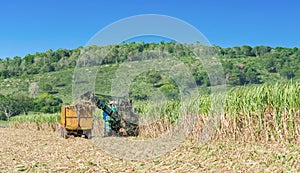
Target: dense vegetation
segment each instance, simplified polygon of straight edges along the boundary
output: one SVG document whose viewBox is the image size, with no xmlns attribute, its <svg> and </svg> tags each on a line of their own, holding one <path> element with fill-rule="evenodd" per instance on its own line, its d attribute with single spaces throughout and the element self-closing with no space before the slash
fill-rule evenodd
<svg viewBox="0 0 300 173">
<path fill-rule="evenodd" d="M 277 47 L 273 48 L 266 46 L 256 46 L 254 47 L 246 46 L 227 48 L 216 47 L 215 50 L 218 56 L 222 61 L 224 69 L 227 75 L 227 79 L 230 84 L 237 85 L 242 85 L 252 83 L 263 83 L 269 81 L 273 81 L 282 78 L 291 79 L 300 77 L 299 70 L 299 63 L 300 49 L 296 48 L 289 48 Z M 10 58 L 0 59 L 0 78 L 3 79 L 14 77 L 19 77 L 36 74 L 40 74 L 57 71 L 61 71 L 65 69 L 74 68 L 79 55 L 83 48 L 84 47 L 79 47 L 73 50 L 61 49 L 55 50 L 57 51 L 49 50 L 41 53 L 29 54 L 22 58 L 17 56 Z M 154 43 L 132 43 L 100 47 L 94 46 L 88 47 L 96 52 L 107 50 L 106 58 L 102 62 L 98 62 L 98 64 L 117 64 L 129 59 L 133 60 L 138 58 L 137 54 L 141 52 L 149 52 L 146 57 L 151 59 L 151 51 L 160 51 L 163 53 L 168 53 L 173 56 L 177 57 L 184 62 L 192 65 L 193 56 L 193 52 L 189 50 L 190 45 L 179 45 L 175 43 L 162 43 L 158 44 Z M 199 85 L 209 85 L 205 79 L 204 74 L 201 73 L 195 76 L 195 77 Z M 193 69 L 195 73 L 200 71 L 198 69 Z"/>
<path fill-rule="evenodd" d="M 11 58 L 0 59 L 0 94 L 1 119 L 5 119 L 18 114 L 26 114 L 31 111 L 36 112 L 50 113 L 59 111 L 59 107 L 64 102 L 69 104 L 72 100 L 71 90 L 72 76 L 74 68 L 79 55 L 85 48 L 79 47 L 73 50 L 61 49 L 29 54 L 22 58 L 18 56 Z M 251 47 L 246 46 L 227 48 L 223 48 L 216 46 L 215 50 L 218 57 L 221 61 L 224 69 L 224 76 L 229 87 L 254 84 L 273 83 L 279 81 L 296 80 L 300 79 L 300 74 L 299 70 L 300 64 L 300 48 L 291 48 L 260 46 Z M 209 79 L 201 64 L 194 62 L 194 55 L 190 48 L 197 46 L 197 44 L 191 45 L 185 45 L 173 43 L 123 43 L 119 45 L 113 45 L 100 47 L 92 46 L 86 48 L 95 52 L 106 52 L 106 58 L 99 62 L 91 62 L 97 65 L 102 65 L 96 80 L 96 91 L 105 94 L 109 93 L 110 89 L 110 81 L 119 64 L 128 60 L 134 61 L 141 57 L 136 55 L 143 53 L 144 58 L 149 59 L 156 55 L 150 52 L 160 52 L 162 55 L 167 54 L 178 58 L 188 66 L 200 90 L 205 94 L 209 93 L 209 88 L 210 84 Z M 149 94 L 156 90 L 163 92 L 168 98 L 176 100 L 179 91 L 172 80 L 166 76 L 155 71 L 151 71 L 138 77 L 132 83 L 131 95 L 134 100 L 140 100 L 147 99 Z M 86 57 L 86 63 L 93 61 Z"/>
<path fill-rule="evenodd" d="M 23 113 L 24 115 L 28 115 L 28 111 L 29 112 L 54 113 L 60 111 L 60 108 L 63 101 L 59 98 L 49 94 L 44 93 L 40 95 L 36 98 L 32 98 L 21 94 L 19 95 L 13 95 L 5 96 L 0 94 L 0 118 L 4 120 L 8 120 L 11 116 L 17 115 Z"/>
</svg>

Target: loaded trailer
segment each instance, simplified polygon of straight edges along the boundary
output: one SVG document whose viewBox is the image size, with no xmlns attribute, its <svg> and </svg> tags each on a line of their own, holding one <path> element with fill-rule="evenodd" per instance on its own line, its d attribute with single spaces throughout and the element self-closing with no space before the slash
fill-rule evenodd
<svg viewBox="0 0 300 173">
<path fill-rule="evenodd" d="M 77 136 L 83 136 L 89 139 L 92 137 L 93 120 L 91 108 L 85 107 L 87 106 L 69 105 L 63 105 L 61 109 L 61 115 L 60 132 L 60 136 L 64 138 L 68 138 L 70 135 Z"/>
</svg>

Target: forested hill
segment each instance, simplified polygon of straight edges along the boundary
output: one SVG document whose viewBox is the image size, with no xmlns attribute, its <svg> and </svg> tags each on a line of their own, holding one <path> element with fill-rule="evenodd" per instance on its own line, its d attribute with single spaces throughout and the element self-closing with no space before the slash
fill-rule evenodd
<svg viewBox="0 0 300 173">
<path fill-rule="evenodd" d="M 300 48 L 290 48 L 261 46 L 252 47 L 248 46 L 226 48 L 216 47 L 216 51 L 223 65 L 224 71 L 226 78 L 228 84 L 233 85 L 257 84 L 287 79 L 299 79 L 300 77 L 299 69 L 300 65 Z M 13 77 L 22 77 L 29 75 L 41 74 L 51 72 L 57 72 L 75 67 L 77 59 L 83 47 L 79 47 L 73 50 L 61 49 L 54 51 L 50 49 L 50 50 L 33 54 L 29 54 L 24 57 L 20 57 L 4 58 L 0 59 L 0 79 L 5 79 Z M 95 51 L 105 49 L 109 50 L 107 57 L 102 63 L 107 64 L 114 64 L 119 63 L 125 60 L 129 57 L 138 53 L 148 51 L 161 51 L 166 52 L 181 59 L 183 62 L 194 65 L 190 59 L 188 58 L 193 56 L 191 51 L 188 48 L 188 46 L 179 45 L 174 43 L 126 43 L 119 45 L 115 45 L 100 47 L 92 46 L 91 49 L 95 49 Z M 191 68 L 198 85 L 202 85 L 209 86 L 206 74 L 199 68 Z"/>
</svg>

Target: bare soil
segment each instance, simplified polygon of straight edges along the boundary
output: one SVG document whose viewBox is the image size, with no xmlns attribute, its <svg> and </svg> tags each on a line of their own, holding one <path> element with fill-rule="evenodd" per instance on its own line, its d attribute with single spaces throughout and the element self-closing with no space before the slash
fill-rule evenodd
<svg viewBox="0 0 300 173">
<path fill-rule="evenodd" d="M 289 172 L 300 172 L 300 146 L 295 144 L 273 143 L 262 143 L 258 142 L 248 143 L 237 141 L 226 140 L 218 141 L 212 141 L 204 145 L 197 145 L 185 142 L 175 149 L 157 158 L 137 161 L 132 161 L 114 157 L 108 154 L 100 148 L 95 146 L 92 140 L 72 137 L 67 139 L 60 138 L 57 132 L 53 132 L 37 131 L 22 129 L 0 128 L 0 172 L 98 172 Z"/>
</svg>

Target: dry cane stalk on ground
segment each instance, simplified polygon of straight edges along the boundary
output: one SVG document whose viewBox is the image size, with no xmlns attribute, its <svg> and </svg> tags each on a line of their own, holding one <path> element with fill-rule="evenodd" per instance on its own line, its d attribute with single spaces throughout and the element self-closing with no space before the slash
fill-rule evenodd
<svg viewBox="0 0 300 173">
<path fill-rule="evenodd" d="M 111 156 L 101 149 L 94 146 L 89 140 L 81 138 L 72 138 L 66 139 L 60 138 L 57 133 L 22 129 L 0 128 L 0 172 L 173 172 L 253 172 L 300 172 L 300 146 L 283 143 L 247 142 L 227 140 L 213 140 L 203 145 L 198 145 L 187 142 L 182 143 L 179 147 L 159 157 L 153 159 L 134 161 L 120 159 Z"/>
</svg>

